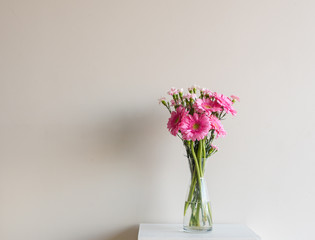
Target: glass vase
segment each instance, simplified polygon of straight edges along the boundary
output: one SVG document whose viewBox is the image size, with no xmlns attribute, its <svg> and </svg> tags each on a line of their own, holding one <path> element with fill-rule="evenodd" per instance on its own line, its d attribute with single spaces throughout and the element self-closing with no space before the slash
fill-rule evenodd
<svg viewBox="0 0 315 240">
<path fill-rule="evenodd" d="M 185 203 L 184 208 L 184 214 L 183 227 L 185 231 L 190 232 L 202 232 L 211 231 L 213 226 L 211 207 L 206 182 L 204 176 L 207 158 L 210 154 L 216 150 L 212 147 L 206 147 L 210 145 L 205 144 L 205 139 L 200 141 L 185 141 L 184 144 L 186 148 L 187 156 L 188 161 L 191 174 L 190 183 L 188 189 Z"/>
<path fill-rule="evenodd" d="M 209 199 L 206 182 L 203 177 L 198 179 L 197 177 L 192 177 L 187 193 L 184 209 L 184 222 L 183 226 L 185 231 L 192 232 L 202 232 L 211 231 L 213 223 L 212 219 L 211 206 Z"/>
</svg>

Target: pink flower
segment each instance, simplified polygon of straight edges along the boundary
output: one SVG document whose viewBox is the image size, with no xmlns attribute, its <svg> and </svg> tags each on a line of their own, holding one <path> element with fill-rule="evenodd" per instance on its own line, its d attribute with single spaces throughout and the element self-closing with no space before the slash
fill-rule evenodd
<svg viewBox="0 0 315 240">
<path fill-rule="evenodd" d="M 216 145 L 212 145 L 211 143 L 211 148 L 212 148 L 217 151 L 218 151 L 218 147 Z"/>
<path fill-rule="evenodd" d="M 240 102 L 240 98 L 237 96 L 233 95 L 229 96 L 232 98 L 230 99 L 237 100 L 239 102 Z"/>
<path fill-rule="evenodd" d="M 173 96 L 174 94 L 178 94 L 178 90 L 175 88 L 173 87 L 169 90 L 171 91 L 166 92 L 170 95 Z"/>
<path fill-rule="evenodd" d="M 197 98 L 196 94 L 191 94 L 189 93 L 185 95 L 184 94 L 183 98 L 189 100 L 191 99 L 195 100 Z"/>
<path fill-rule="evenodd" d="M 200 86 L 196 85 L 191 86 L 193 87 L 188 88 L 188 91 L 193 91 L 195 89 L 200 89 Z"/>
<path fill-rule="evenodd" d="M 196 94 L 194 94 L 188 93 L 184 95 L 183 98 L 188 100 L 189 101 L 192 97 L 192 99 L 196 99 L 197 98 Z"/>
<path fill-rule="evenodd" d="M 164 97 L 160 97 L 162 98 L 158 99 L 160 105 L 162 102 L 162 101 L 166 101 L 166 98 Z"/>
<path fill-rule="evenodd" d="M 196 113 L 194 113 L 194 115 L 187 114 L 182 120 L 182 121 L 180 125 L 180 129 L 183 136 L 183 139 L 188 140 L 192 140 L 194 141 L 203 139 L 208 133 L 211 127 L 210 125 L 209 118 L 205 115 L 204 114 L 200 115 Z"/>
<path fill-rule="evenodd" d="M 236 115 L 237 112 L 236 111 L 232 106 L 233 103 L 232 103 L 231 99 L 230 99 L 222 94 L 220 94 L 214 93 L 213 96 L 217 101 L 224 109 L 227 113 L 231 113 L 232 115 Z"/>
<path fill-rule="evenodd" d="M 205 95 L 207 95 L 211 96 L 212 94 L 212 93 L 209 89 L 205 88 L 201 88 L 203 89 L 199 89 L 201 90 L 199 91 Z"/>
<path fill-rule="evenodd" d="M 171 117 L 169 119 L 167 124 L 167 128 L 168 128 L 172 135 L 176 136 L 177 132 L 178 133 L 182 119 L 187 113 L 187 111 L 181 106 L 179 106 L 176 110 L 171 113 Z"/>
<path fill-rule="evenodd" d="M 179 99 L 175 100 L 173 99 L 169 102 L 171 102 L 171 106 L 181 105 L 180 104 L 180 100 Z"/>
<path fill-rule="evenodd" d="M 217 137 L 224 136 L 226 135 L 226 133 L 224 129 L 222 124 L 218 118 L 213 115 L 212 115 L 209 117 L 210 121 L 211 129 L 214 129 L 217 134 Z"/>
<path fill-rule="evenodd" d="M 205 89 L 203 92 L 204 95 L 209 95 L 211 97 L 213 93 L 208 89 Z"/>
<path fill-rule="evenodd" d="M 213 112 L 221 112 L 222 110 L 222 106 L 215 101 L 210 100 L 212 99 L 206 98 L 208 99 L 198 99 L 195 101 L 194 108 L 200 112 L 206 112 L 207 114 L 211 114 Z"/>
</svg>

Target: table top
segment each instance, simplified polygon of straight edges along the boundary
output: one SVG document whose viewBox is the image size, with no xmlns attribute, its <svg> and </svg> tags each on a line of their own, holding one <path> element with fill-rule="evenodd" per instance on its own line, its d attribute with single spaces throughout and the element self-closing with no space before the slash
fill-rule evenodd
<svg viewBox="0 0 315 240">
<path fill-rule="evenodd" d="M 241 224 L 214 224 L 212 231 L 204 233 L 189 233 L 184 231 L 182 224 L 140 224 L 139 232 L 138 236 L 138 240 L 188 240 L 186 239 L 195 240 L 207 239 L 212 240 L 260 240 L 260 238 L 250 229 L 245 225 Z"/>
</svg>

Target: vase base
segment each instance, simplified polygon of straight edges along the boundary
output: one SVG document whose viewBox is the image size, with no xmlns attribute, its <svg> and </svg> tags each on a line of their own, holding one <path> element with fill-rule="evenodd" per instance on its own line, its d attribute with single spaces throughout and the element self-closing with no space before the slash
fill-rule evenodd
<svg viewBox="0 0 315 240">
<path fill-rule="evenodd" d="M 183 228 L 185 232 L 192 233 L 203 233 L 207 232 L 212 231 L 212 227 L 199 227 L 195 226 L 197 227 L 189 226 L 184 226 Z"/>
</svg>

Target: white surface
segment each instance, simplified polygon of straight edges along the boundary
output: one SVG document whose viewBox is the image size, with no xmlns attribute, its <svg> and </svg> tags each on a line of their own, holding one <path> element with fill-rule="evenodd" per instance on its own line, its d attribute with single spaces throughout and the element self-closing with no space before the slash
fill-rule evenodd
<svg viewBox="0 0 315 240">
<path fill-rule="evenodd" d="M 183 239 L 198 240 L 202 239 L 221 240 L 259 240 L 260 238 L 250 229 L 246 226 L 241 224 L 214 224 L 213 230 L 209 232 L 205 233 L 190 233 L 184 232 L 182 224 L 140 224 L 139 231 L 138 240 L 179 240 Z"/>
</svg>

